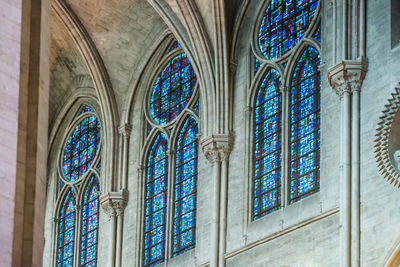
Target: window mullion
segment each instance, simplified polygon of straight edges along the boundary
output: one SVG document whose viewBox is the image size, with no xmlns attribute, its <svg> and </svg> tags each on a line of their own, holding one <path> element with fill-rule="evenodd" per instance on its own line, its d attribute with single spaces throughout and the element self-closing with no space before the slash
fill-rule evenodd
<svg viewBox="0 0 400 267">
<path fill-rule="evenodd" d="M 77 203 L 75 213 L 75 229 L 74 249 L 74 253 L 73 266 L 79 266 L 80 262 L 79 261 L 81 254 L 80 256 L 81 234 L 81 222 L 82 214 L 81 216 L 82 208 L 82 196 L 78 200 L 78 196 L 77 199 Z"/>
<path fill-rule="evenodd" d="M 174 214 L 174 198 L 175 192 L 174 188 L 175 180 L 175 175 L 176 155 L 176 151 L 172 149 L 167 151 L 169 159 L 168 160 L 169 164 L 168 168 L 168 180 L 167 203 L 167 208 L 166 206 L 167 212 L 166 226 L 165 249 L 165 261 L 167 262 L 172 256 L 173 225 L 174 217 L 173 212 Z"/>
<path fill-rule="evenodd" d="M 281 199 L 281 207 L 287 207 L 289 199 L 288 194 L 289 196 L 290 171 L 289 173 L 290 167 L 290 91 L 286 85 L 287 83 L 286 79 L 281 82 L 285 85 L 280 88 L 282 96 L 282 140 L 282 156 L 281 169 L 282 167 L 281 184 L 282 188 L 281 189 L 282 194 Z"/>
</svg>

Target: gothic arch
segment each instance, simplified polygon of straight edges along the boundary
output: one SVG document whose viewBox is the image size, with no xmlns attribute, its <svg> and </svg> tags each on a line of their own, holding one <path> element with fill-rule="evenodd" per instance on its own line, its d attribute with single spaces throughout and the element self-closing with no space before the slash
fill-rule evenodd
<svg viewBox="0 0 400 267">
<path fill-rule="evenodd" d="M 118 137 L 117 132 L 117 124 L 119 120 L 118 110 L 116 106 L 113 90 L 107 71 L 94 43 L 78 18 L 67 4 L 62 0 L 57 0 L 52 2 L 52 10 L 56 13 L 57 17 L 62 23 L 74 41 L 86 64 L 93 81 L 94 85 L 100 104 L 99 114 L 102 114 L 104 129 L 104 152 L 111 157 L 104 165 L 104 171 L 105 177 L 110 177 L 111 179 L 106 181 L 104 188 L 105 191 L 112 191 L 117 183 L 116 172 L 117 161 L 116 156 L 117 154 L 116 149 Z"/>
</svg>

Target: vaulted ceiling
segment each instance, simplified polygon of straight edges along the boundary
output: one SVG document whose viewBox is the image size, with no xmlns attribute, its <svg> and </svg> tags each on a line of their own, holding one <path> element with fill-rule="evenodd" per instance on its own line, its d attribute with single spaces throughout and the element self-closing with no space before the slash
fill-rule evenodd
<svg viewBox="0 0 400 267">
<path fill-rule="evenodd" d="M 143 61 L 148 58 L 154 48 L 154 44 L 158 41 L 161 35 L 167 31 L 168 27 L 162 17 L 154 7 L 155 0 L 62 0 L 66 2 L 84 27 L 95 46 L 103 62 L 110 79 L 117 107 L 120 111 L 126 104 L 127 91 L 131 90 L 132 82 L 138 77 Z M 52 14 L 51 39 L 51 77 L 50 100 L 50 122 L 54 120 L 58 109 L 65 99 L 75 88 L 76 80 L 82 77 L 90 77 L 89 72 L 84 60 L 76 44 L 60 19 L 53 10 Z M 212 0 L 194 0 L 195 5 L 210 40 L 214 40 L 213 33 Z M 228 0 L 227 5 L 227 20 L 229 25 L 233 25 L 234 18 L 238 10 L 238 6 L 245 0 Z M 157 0 L 169 6 L 180 20 L 184 20 L 185 14 L 179 9 L 177 0 Z"/>
</svg>

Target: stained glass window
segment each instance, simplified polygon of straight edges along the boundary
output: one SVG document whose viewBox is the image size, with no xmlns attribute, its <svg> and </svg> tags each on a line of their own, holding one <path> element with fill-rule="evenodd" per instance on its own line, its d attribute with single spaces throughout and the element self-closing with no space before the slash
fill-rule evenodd
<svg viewBox="0 0 400 267">
<path fill-rule="evenodd" d="M 197 80 L 195 73 L 185 53 L 182 53 L 172 58 L 171 58 L 156 79 L 156 80 L 151 93 L 150 104 L 150 109 L 151 115 L 155 122 L 162 125 L 167 123 L 175 119 L 187 105 L 193 93 Z"/>
<path fill-rule="evenodd" d="M 319 24 L 319 25 L 313 36 L 313 38 L 314 38 L 319 41 L 321 42 L 321 24 Z"/>
<path fill-rule="evenodd" d="M 259 70 L 261 66 L 261 62 L 256 58 L 254 60 L 254 73 L 255 73 Z"/>
<path fill-rule="evenodd" d="M 199 105 L 199 100 L 197 100 L 193 108 L 194 112 L 195 111 L 198 115 L 200 110 L 198 109 L 200 108 Z"/>
<path fill-rule="evenodd" d="M 256 219 L 275 210 L 279 209 L 281 200 L 281 136 L 282 118 L 281 114 L 282 110 L 281 103 L 282 101 L 280 92 L 281 82 L 280 74 L 276 70 L 271 68 L 268 71 L 256 94 L 254 113 L 254 123 L 255 127 L 254 136 L 254 188 L 253 219 Z"/>
<path fill-rule="evenodd" d="M 166 227 L 167 205 L 168 164 L 169 161 L 167 153 L 168 147 L 167 141 L 164 135 L 159 133 L 152 145 L 147 158 L 146 171 L 146 190 L 145 213 L 145 225 L 144 248 L 144 266 L 151 266 L 163 262 L 165 259 L 165 241 Z"/>
<path fill-rule="evenodd" d="M 81 232 L 80 255 L 80 266 L 97 266 L 97 251 L 98 235 L 99 213 L 99 182 L 97 176 L 93 174 L 84 192 L 82 206 L 82 219 Z"/>
<path fill-rule="evenodd" d="M 70 189 L 64 198 L 61 207 L 59 214 L 58 223 L 58 230 L 57 253 L 57 266 L 72 266 L 73 262 L 74 250 L 75 228 L 75 224 L 76 216 L 75 207 L 76 205 L 75 198 L 71 189 Z"/>
<path fill-rule="evenodd" d="M 272 60 L 277 58 L 285 54 L 290 50 L 301 40 L 310 24 L 316 12 L 318 4 L 318 0 L 271 0 L 264 14 L 258 33 L 258 43 L 260 51 L 267 59 Z"/>
<path fill-rule="evenodd" d="M 74 182 L 80 178 L 91 166 L 99 148 L 100 140 L 100 123 L 96 116 L 89 116 L 80 121 L 71 134 L 66 143 L 65 150 L 63 156 L 63 165 L 62 167 L 65 178 L 70 182 Z"/>
<path fill-rule="evenodd" d="M 146 132 L 148 136 L 153 128 L 149 122 L 147 122 L 147 130 L 146 128 L 147 131 Z"/>
<path fill-rule="evenodd" d="M 171 46 L 170 51 L 174 50 L 178 48 L 181 48 L 181 46 L 179 42 L 178 41 L 174 41 Z"/>
<path fill-rule="evenodd" d="M 298 62 L 292 79 L 291 96 L 290 152 L 291 157 L 290 168 L 290 203 L 292 203 L 306 197 L 319 190 L 319 186 L 320 138 L 320 95 L 321 77 L 318 68 L 320 61 L 320 57 L 318 51 L 311 47 L 305 49 Z"/>
<path fill-rule="evenodd" d="M 188 117 L 185 121 L 183 126 L 180 131 L 177 144 L 176 170 L 175 183 L 175 193 L 174 220 L 173 253 L 173 257 L 193 248 L 195 245 L 196 208 L 197 193 L 198 153 L 198 142 L 196 136 L 198 133 L 197 123 L 192 117 Z"/>
<path fill-rule="evenodd" d="M 94 112 L 94 110 L 88 106 L 86 105 L 85 105 L 81 107 L 80 114 L 82 114 L 88 112 Z"/>
</svg>

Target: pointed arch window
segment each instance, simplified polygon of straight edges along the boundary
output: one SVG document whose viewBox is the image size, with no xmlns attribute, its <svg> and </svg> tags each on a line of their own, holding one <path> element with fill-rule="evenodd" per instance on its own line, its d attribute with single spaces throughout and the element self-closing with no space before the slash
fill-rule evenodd
<svg viewBox="0 0 400 267">
<path fill-rule="evenodd" d="M 83 195 L 81 221 L 82 219 L 81 228 L 80 257 L 80 266 L 96 266 L 97 262 L 97 252 L 98 236 L 99 214 L 99 183 L 97 175 L 93 174 L 90 179 L 87 185 Z"/>
<path fill-rule="evenodd" d="M 145 250 L 144 255 L 144 266 L 150 266 L 163 262 L 165 257 L 165 240 L 166 228 L 167 206 L 168 163 L 169 161 L 167 153 L 168 149 L 167 140 L 163 134 L 159 132 L 152 146 L 147 160 L 146 171 L 146 193 L 145 216 L 145 240 L 144 245 Z"/>
<path fill-rule="evenodd" d="M 257 44 L 254 51 L 256 57 L 255 78 L 260 82 L 255 82 L 256 86 L 251 105 L 253 109 L 253 158 L 252 219 L 255 220 L 272 212 L 309 196 L 319 191 L 320 125 L 320 90 L 321 86 L 319 69 L 320 61 L 319 48 L 321 40 L 319 5 L 319 0 L 296 1 L 270 0 L 265 2 L 265 8 L 256 28 L 255 37 Z"/>
<path fill-rule="evenodd" d="M 99 223 L 99 193 L 100 187 L 99 183 L 100 161 L 99 153 L 101 140 L 100 135 L 100 123 L 93 108 L 83 105 L 78 111 L 70 126 L 70 130 L 67 138 L 64 144 L 64 148 L 60 157 L 59 188 L 59 192 L 57 202 L 60 207 L 56 216 L 57 226 L 57 245 L 56 262 L 57 266 L 97 266 L 97 251 Z"/>
<path fill-rule="evenodd" d="M 318 52 L 315 48 L 307 47 L 302 54 L 296 66 L 292 80 L 291 91 L 291 110 L 290 133 L 290 198 L 290 203 L 306 197 L 319 190 L 320 134 L 320 92 L 321 82 L 320 73 L 318 69 L 320 62 L 320 57 Z"/>
<path fill-rule="evenodd" d="M 178 135 L 176 162 L 175 185 L 174 233 L 173 242 L 173 255 L 175 256 L 193 248 L 195 244 L 195 233 L 196 211 L 198 164 L 198 143 L 197 139 L 198 129 L 197 122 L 192 116 L 188 116 L 185 121 Z"/>
<path fill-rule="evenodd" d="M 254 106 L 254 142 L 255 146 L 254 151 L 254 208 L 253 213 L 255 219 L 278 209 L 281 203 L 281 162 L 282 158 L 281 154 L 282 124 L 282 99 L 280 91 L 281 85 L 281 78 L 279 73 L 272 68 L 268 70 L 262 83 L 257 92 Z"/>
<path fill-rule="evenodd" d="M 144 146 L 144 161 L 145 170 L 144 174 L 145 186 L 143 244 L 143 253 L 142 266 L 153 266 L 179 255 L 195 247 L 196 235 L 197 182 L 198 172 L 198 123 L 199 103 L 197 78 L 187 56 L 183 51 L 180 45 L 176 45 L 165 57 L 159 65 L 160 72 L 155 78 L 152 89 L 148 92 L 146 109 L 144 110 L 146 122 L 143 131 L 146 138 Z"/>
<path fill-rule="evenodd" d="M 57 252 L 57 266 L 72 266 L 74 254 L 75 228 L 76 218 L 76 211 L 75 213 L 76 202 L 71 188 L 66 195 L 63 200 L 59 218 L 58 226 L 59 228 Z"/>
</svg>

